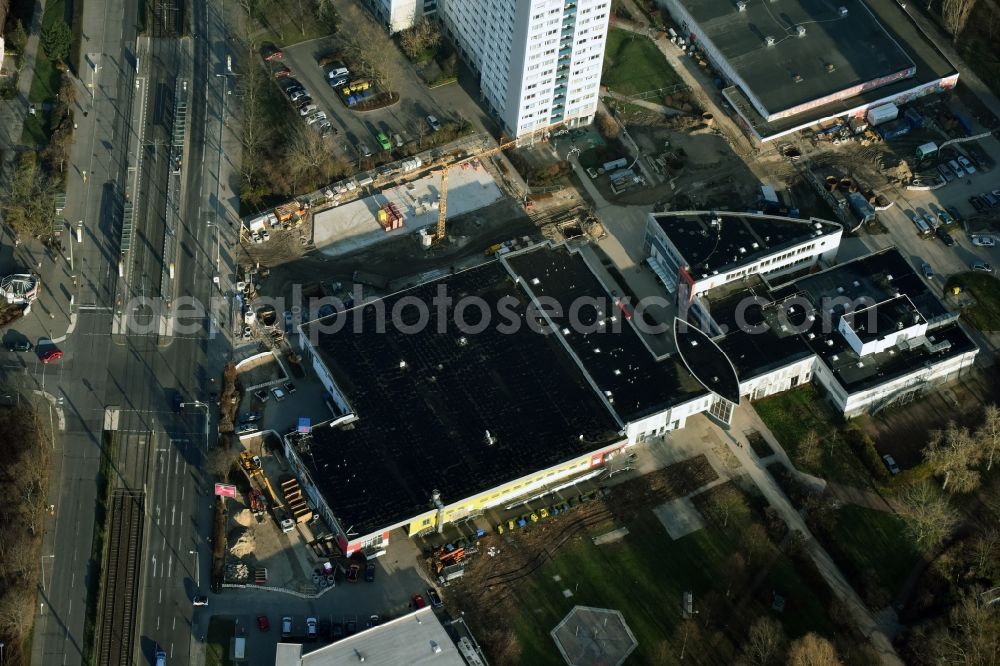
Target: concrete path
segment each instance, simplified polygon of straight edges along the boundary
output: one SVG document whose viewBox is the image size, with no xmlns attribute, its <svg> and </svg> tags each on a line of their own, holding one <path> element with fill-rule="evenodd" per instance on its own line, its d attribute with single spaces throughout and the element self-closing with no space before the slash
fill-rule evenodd
<svg viewBox="0 0 1000 666">
<path fill-rule="evenodd" d="M 609 90 L 605 93 L 610 98 L 641 107 L 669 116 L 674 115 L 687 115 L 683 111 L 664 105 L 658 104 L 644 100 L 633 99 L 628 96 Z"/>
<path fill-rule="evenodd" d="M 30 90 L 34 79 L 34 71 L 45 4 L 45 0 L 36 0 L 30 26 L 25 26 L 28 36 L 24 52 L 19 67 L 16 95 L 14 99 L 0 101 L 0 144 L 9 147 L 16 147 L 20 145 L 24 119 L 28 111 Z M 2 154 L 2 167 L 0 174 L 5 175 L 13 163 L 17 150 L 4 150 Z"/>
<path fill-rule="evenodd" d="M 780 513 L 790 529 L 799 531 L 805 539 L 805 546 L 820 573 L 829 585 L 833 594 L 845 604 L 862 634 L 867 637 L 881 657 L 882 663 L 894 666 L 902 666 L 903 662 L 896 653 L 889 638 L 880 627 L 874 616 L 848 582 L 830 556 L 812 535 L 801 516 L 791 504 L 782 490 L 753 454 L 745 437 L 734 428 L 731 432 L 722 431 L 723 436 L 728 440 L 729 448 L 772 507 Z M 706 417 L 699 415 L 689 420 L 689 427 L 703 425 L 698 421 L 709 421 Z M 735 413 L 753 409 L 747 405 L 741 405 Z M 709 428 L 717 428 L 709 423 Z"/>
</svg>

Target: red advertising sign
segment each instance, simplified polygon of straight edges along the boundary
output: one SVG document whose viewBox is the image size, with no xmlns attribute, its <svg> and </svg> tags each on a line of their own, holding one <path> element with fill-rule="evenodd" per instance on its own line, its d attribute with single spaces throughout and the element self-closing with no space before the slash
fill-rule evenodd
<svg viewBox="0 0 1000 666">
<path fill-rule="evenodd" d="M 224 484 L 220 483 L 215 483 L 215 496 L 235 498 L 236 494 L 236 487 L 233 485 Z"/>
</svg>

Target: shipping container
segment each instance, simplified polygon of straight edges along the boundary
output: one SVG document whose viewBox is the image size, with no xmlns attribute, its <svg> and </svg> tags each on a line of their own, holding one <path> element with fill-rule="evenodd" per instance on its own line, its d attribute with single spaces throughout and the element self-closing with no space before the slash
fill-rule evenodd
<svg viewBox="0 0 1000 666">
<path fill-rule="evenodd" d="M 918 146 L 916 150 L 916 156 L 919 161 L 937 153 L 938 147 L 935 143 L 931 142 Z"/>
<path fill-rule="evenodd" d="M 916 109 L 910 108 L 904 112 L 904 118 L 913 129 L 918 129 L 924 126 L 924 118 Z"/>
<path fill-rule="evenodd" d="M 894 120 L 898 117 L 899 113 L 898 107 L 891 103 L 868 109 L 866 115 L 869 125 L 876 126 Z"/>
<path fill-rule="evenodd" d="M 847 196 L 848 203 L 858 220 L 863 223 L 869 222 L 875 219 L 875 211 L 871 204 L 866 200 L 864 196 L 857 192 L 849 192 Z"/>
</svg>

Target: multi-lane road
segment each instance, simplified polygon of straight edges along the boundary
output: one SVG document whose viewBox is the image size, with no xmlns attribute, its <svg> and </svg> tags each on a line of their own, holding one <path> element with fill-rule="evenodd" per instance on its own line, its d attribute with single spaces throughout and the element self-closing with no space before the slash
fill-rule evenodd
<svg viewBox="0 0 1000 666">
<path fill-rule="evenodd" d="M 65 217 L 81 227 L 82 241 L 74 245 L 78 316 L 74 331 L 61 346 L 65 354 L 57 371 L 49 367 L 45 390 L 63 401 L 66 428 L 57 439 L 53 485 L 57 490 L 57 507 L 45 540 L 42 563 L 46 575 L 32 649 L 35 664 L 81 664 L 96 617 L 87 618 L 88 594 L 98 594 L 99 563 L 92 552 L 105 426 L 113 423 L 117 447 L 107 482 L 143 494 L 145 511 L 134 662 L 148 662 L 158 645 L 179 663 L 196 663 L 205 626 L 190 603 L 194 593 L 207 588 L 210 487 L 200 468 L 209 443 L 205 420 L 215 416 L 205 403 L 228 352 L 228 307 L 190 321 L 187 330 L 129 308 L 132 299 L 188 296 L 205 304 L 230 293 L 233 273 L 227 248 L 233 233 L 233 174 L 239 165 L 238 146 L 224 119 L 225 92 L 233 88 L 227 68 L 225 12 L 235 9 L 218 0 L 206 3 L 156 2 L 164 21 L 153 21 L 149 36 L 138 36 L 137 2 L 85 3 L 80 81 L 87 94 L 80 96 Z M 180 163 L 171 160 L 171 146 L 178 138 L 178 98 L 187 102 Z M 122 253 L 123 225 L 129 224 L 128 252 Z M 186 405 L 178 414 L 173 406 L 178 395 Z M 183 17 L 182 8 L 194 6 L 191 17 Z"/>
</svg>

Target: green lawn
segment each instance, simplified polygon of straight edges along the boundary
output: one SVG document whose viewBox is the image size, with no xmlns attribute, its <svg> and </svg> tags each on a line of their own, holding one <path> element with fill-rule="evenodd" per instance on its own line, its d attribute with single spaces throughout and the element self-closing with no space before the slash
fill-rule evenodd
<svg viewBox="0 0 1000 666">
<path fill-rule="evenodd" d="M 654 43 L 647 37 L 619 29 L 610 29 L 607 37 L 605 57 L 605 66 L 601 82 L 612 90 L 621 94 L 631 95 L 672 86 L 681 82 L 680 78 L 672 69 Z"/>
<path fill-rule="evenodd" d="M 863 486 L 872 483 L 871 475 L 849 448 L 841 435 L 839 427 L 839 417 L 810 383 L 798 388 L 759 401 L 754 404 L 755 409 L 799 470 L 833 481 L 856 486 Z M 821 440 L 821 457 L 818 465 L 803 465 L 797 457 L 798 445 L 809 430 L 815 431 Z"/>
<path fill-rule="evenodd" d="M 236 622 L 232 619 L 217 617 L 211 617 L 209 624 L 207 638 L 207 647 L 205 661 L 206 666 L 229 666 L 233 663 L 229 658 L 230 641 L 235 634 Z"/>
<path fill-rule="evenodd" d="M 846 505 L 836 511 L 837 518 L 833 534 L 832 554 L 848 575 L 853 578 L 854 587 L 858 590 L 864 570 L 873 571 L 881 585 L 892 594 L 898 592 L 918 560 L 919 553 L 915 545 L 906 533 L 903 521 L 895 515 L 854 505 Z"/>
<path fill-rule="evenodd" d="M 36 105 L 56 103 L 61 81 L 61 74 L 57 69 L 55 63 L 49 59 L 40 45 L 37 52 L 32 82 L 29 93 L 29 102 Z M 38 111 L 37 115 L 26 115 L 21 142 L 30 145 L 47 145 L 50 135 L 49 112 Z M 42 20 L 43 30 L 58 21 L 65 20 L 66 7 L 65 0 L 50 0 L 46 5 Z"/>
<path fill-rule="evenodd" d="M 948 280 L 947 289 L 957 285 L 971 294 L 976 301 L 975 305 L 962 311 L 963 315 L 973 326 L 982 331 L 1000 331 L 1000 282 L 996 278 L 989 274 L 978 272 L 968 272 L 955 275 Z"/>
<path fill-rule="evenodd" d="M 28 113 L 25 117 L 22 132 L 21 143 L 29 146 L 40 145 L 44 146 L 48 143 L 51 131 L 50 127 L 51 111 L 38 109 L 34 115 Z"/>
<path fill-rule="evenodd" d="M 522 612 L 512 619 L 522 648 L 521 663 L 560 665 L 564 663 L 549 633 L 575 604 L 620 609 L 639 643 L 628 663 L 671 663 L 679 652 L 673 645 L 664 651 L 664 641 L 670 641 L 681 621 L 680 604 L 684 590 L 693 591 L 696 608 L 710 590 L 720 591 L 726 563 L 731 554 L 739 550 L 734 529 L 725 532 L 711 526 L 674 542 L 651 511 L 645 511 L 628 525 L 630 532 L 621 542 L 595 547 L 587 536 L 570 541 L 557 552 L 555 558 L 516 585 L 516 605 Z M 816 599 L 824 595 L 806 591 L 809 587 L 789 560 L 781 556 L 751 600 L 747 599 L 738 612 L 728 612 L 719 621 L 734 627 L 768 612 L 772 589 L 788 595 L 791 609 L 777 618 L 785 622 L 789 633 L 794 636 L 810 631 L 828 633 L 829 625 L 823 604 Z M 731 657 L 737 647 L 727 643 L 712 646 L 712 654 Z M 747 567 L 750 577 L 759 572 L 759 566 Z M 566 598 L 562 591 L 569 589 L 574 596 Z"/>
</svg>

